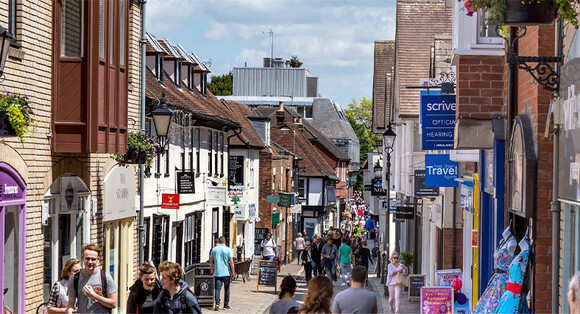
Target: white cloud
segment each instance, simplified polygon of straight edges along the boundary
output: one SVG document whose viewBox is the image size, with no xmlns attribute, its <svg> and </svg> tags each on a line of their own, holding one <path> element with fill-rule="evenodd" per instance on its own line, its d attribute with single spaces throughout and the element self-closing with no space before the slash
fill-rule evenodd
<svg viewBox="0 0 580 314">
<path fill-rule="evenodd" d="M 372 0 L 188 0 L 148 0 L 148 28 L 165 37 L 172 38 L 172 32 L 182 32 L 189 28 L 203 41 L 195 44 L 215 47 L 211 49 L 229 57 L 207 56 L 212 59 L 226 60 L 220 64 L 214 63 L 212 67 L 213 74 L 225 74 L 235 66 L 244 66 L 244 61 L 250 66 L 261 66 L 263 57 L 270 55 L 270 38 L 265 32 L 272 28 L 274 35 L 274 56 L 285 58 L 297 55 L 307 68 L 319 77 L 320 91 L 325 96 L 334 98 L 345 107 L 352 97 L 372 97 L 372 81 L 374 41 L 380 39 L 393 39 L 395 24 L 395 1 Z M 191 27 L 191 23 L 199 23 L 204 20 L 203 31 L 198 25 Z M 184 42 L 179 42 L 186 47 L 195 47 Z"/>
</svg>

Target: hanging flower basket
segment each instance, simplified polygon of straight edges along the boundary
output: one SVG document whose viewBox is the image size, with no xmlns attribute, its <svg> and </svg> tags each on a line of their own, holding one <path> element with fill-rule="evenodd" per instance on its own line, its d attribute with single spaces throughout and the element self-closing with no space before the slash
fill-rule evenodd
<svg viewBox="0 0 580 314">
<path fill-rule="evenodd" d="M 463 3 L 468 16 L 472 16 L 476 11 L 485 14 L 487 24 L 502 26 L 526 26 L 548 24 L 552 24 L 554 20 L 567 21 L 577 29 L 579 24 L 576 8 L 577 0 L 457 0 Z"/>
<path fill-rule="evenodd" d="M 127 146 L 127 152 L 124 154 L 114 154 L 113 157 L 116 160 L 121 163 L 136 164 L 145 164 L 150 165 L 159 147 L 159 146 L 155 139 L 149 136 L 140 130 L 139 132 L 129 132 Z"/>
<path fill-rule="evenodd" d="M 532 25 L 549 24 L 553 23 L 556 11 L 556 3 L 552 0 L 533 1 L 527 0 L 524 1 L 520 0 L 505 0 L 506 9 L 504 15 L 504 25 L 509 26 L 525 26 Z"/>
<path fill-rule="evenodd" d="M 24 143 L 25 134 L 29 132 L 29 127 L 33 124 L 34 120 L 32 117 L 32 111 L 29 104 L 27 96 L 22 96 L 19 94 L 13 94 L 5 92 L 0 95 L 0 135 L 14 135 L 19 137 L 21 142 Z"/>
</svg>

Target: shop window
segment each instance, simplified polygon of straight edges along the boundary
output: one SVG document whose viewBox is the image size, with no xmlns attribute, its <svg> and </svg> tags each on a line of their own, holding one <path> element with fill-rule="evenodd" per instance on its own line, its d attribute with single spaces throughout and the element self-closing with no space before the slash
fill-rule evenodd
<svg viewBox="0 0 580 314">
<path fill-rule="evenodd" d="M 192 213 L 185 216 L 185 223 L 184 246 L 185 255 L 184 260 L 184 268 L 186 272 L 190 270 L 193 266 L 195 264 L 199 263 L 201 258 L 200 254 L 202 214 L 200 213 Z"/>
<path fill-rule="evenodd" d="M 61 37 L 61 57 L 68 57 L 83 58 L 83 1 L 75 0 L 62 0 L 62 14 Z"/>
<path fill-rule="evenodd" d="M 176 242 L 175 249 L 175 262 L 181 265 L 183 265 L 182 261 L 183 251 L 183 221 L 178 221 L 173 223 L 175 235 L 176 235 L 175 244 Z"/>
<path fill-rule="evenodd" d="M 153 225 L 152 238 L 153 242 L 152 247 L 152 260 L 155 265 L 160 265 L 160 263 L 166 260 L 168 256 L 169 238 L 169 216 L 165 215 L 153 215 Z"/>
<path fill-rule="evenodd" d="M 9 206 L 2 208 L 0 210 L 5 211 L 4 224 L 4 253 L 3 270 L 2 268 L 4 283 L 4 306 L 11 309 L 12 313 L 16 313 L 23 312 L 24 309 L 19 309 L 19 271 L 24 263 L 21 259 L 20 253 L 19 234 L 20 206 Z"/>
<path fill-rule="evenodd" d="M 218 207 L 214 207 L 213 209 L 212 207 L 212 245 L 219 237 L 219 209 Z"/>
<path fill-rule="evenodd" d="M 230 227 L 231 217 L 229 207 L 224 207 L 223 214 L 223 235 L 226 239 L 226 245 L 228 245 L 229 247 L 230 241 Z"/>
<path fill-rule="evenodd" d="M 580 211 L 580 207 L 574 206 L 563 202 L 563 222 L 564 222 L 562 235 L 564 234 L 562 252 L 562 296 L 561 294 L 562 313 L 570 313 L 567 296 L 569 288 L 569 282 L 576 272 L 580 270 L 580 232 L 577 231 L 580 226 L 580 220 L 577 216 Z"/>
</svg>

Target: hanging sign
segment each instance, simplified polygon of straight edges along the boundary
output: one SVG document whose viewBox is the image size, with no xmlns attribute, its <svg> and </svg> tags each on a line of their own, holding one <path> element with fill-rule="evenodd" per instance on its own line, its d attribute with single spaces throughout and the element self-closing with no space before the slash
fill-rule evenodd
<svg viewBox="0 0 580 314">
<path fill-rule="evenodd" d="M 162 194 L 162 205 L 161 207 L 165 209 L 179 209 L 180 204 L 179 203 L 179 194 Z"/>
<path fill-rule="evenodd" d="M 280 220 L 280 212 L 273 212 L 272 215 L 272 225 L 275 226 L 275 225 L 279 224 Z"/>
<path fill-rule="evenodd" d="M 371 195 L 374 196 L 386 196 L 386 191 L 383 189 L 382 184 L 382 179 L 378 178 L 372 180 Z"/>
<path fill-rule="evenodd" d="M 127 167 L 117 166 L 107 174 L 104 181 L 104 204 L 103 221 L 107 221 L 118 220 L 131 217 L 135 217 L 136 213 L 136 206 L 135 202 L 136 198 L 136 182 L 134 173 Z"/>
<path fill-rule="evenodd" d="M 400 207 L 396 207 L 395 218 L 397 219 L 408 220 L 412 220 L 414 217 L 414 207 L 406 206 L 398 206 Z"/>
<path fill-rule="evenodd" d="M 439 313 L 444 314 L 449 313 L 449 314 L 453 313 L 453 304 L 454 302 L 453 297 L 454 295 L 452 287 L 422 287 L 421 290 L 421 302 L 420 302 L 422 314 L 428 314 Z"/>
<path fill-rule="evenodd" d="M 449 154 L 425 154 L 425 187 L 457 187 L 459 183 L 455 180 L 458 176 L 458 163 L 450 160 Z"/>
<path fill-rule="evenodd" d="M 442 94 L 438 95 L 432 94 L 422 94 L 420 97 L 420 115 L 422 130 L 422 150 L 445 150 L 454 149 L 454 131 L 456 119 L 456 106 L 455 95 L 448 95 Z"/>
<path fill-rule="evenodd" d="M 251 219 L 255 219 L 256 217 L 256 204 L 254 203 L 250 203 L 252 204 L 248 204 L 248 218 Z"/>
<path fill-rule="evenodd" d="M 294 203 L 294 194 L 290 193 L 280 193 L 279 204 L 279 205 L 283 207 L 290 208 Z"/>
<path fill-rule="evenodd" d="M 280 201 L 280 196 L 278 195 L 267 195 L 266 198 L 267 203 L 279 203 Z"/>
<path fill-rule="evenodd" d="M 234 218 L 238 220 L 244 220 L 245 218 L 244 212 L 245 206 L 246 205 L 236 205 L 235 208 L 234 214 Z"/>
<path fill-rule="evenodd" d="M 415 183 L 414 181 L 415 195 L 417 197 L 421 197 L 438 196 L 439 194 L 439 188 L 437 187 L 426 187 L 425 184 L 425 170 L 415 170 L 414 173 L 414 177 Z"/>
<path fill-rule="evenodd" d="M 176 173 L 177 179 L 177 186 L 178 194 L 191 194 L 195 193 L 194 182 L 195 176 L 194 172 L 178 172 Z"/>
<path fill-rule="evenodd" d="M 230 187 L 233 186 L 239 185 L 243 186 L 244 180 L 244 156 L 231 156 L 230 154 L 229 158 L 228 179 Z"/>
</svg>

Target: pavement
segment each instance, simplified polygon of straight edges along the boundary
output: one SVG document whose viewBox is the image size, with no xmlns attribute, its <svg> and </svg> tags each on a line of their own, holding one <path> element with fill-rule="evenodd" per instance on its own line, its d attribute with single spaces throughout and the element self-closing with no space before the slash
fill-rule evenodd
<svg viewBox="0 0 580 314">
<path fill-rule="evenodd" d="M 250 281 L 243 282 L 241 278 L 232 281 L 230 288 L 230 310 L 224 310 L 220 307 L 220 311 L 239 313 L 268 313 L 269 308 L 272 303 L 278 300 L 278 295 L 273 287 L 268 287 L 260 286 L 256 293 L 257 279 L 255 275 L 250 275 Z M 298 286 L 294 297 L 299 303 L 303 303 L 308 288 L 307 287 L 304 274 L 304 269 L 294 260 L 291 264 L 283 265 L 278 275 L 278 285 L 281 283 L 283 278 L 289 274 L 296 279 Z M 369 284 L 365 289 L 373 292 L 377 295 L 378 301 L 378 313 L 390 313 L 390 308 L 388 302 L 388 297 L 384 297 L 384 285 L 381 284 L 381 279 L 376 277 L 372 264 L 369 268 Z M 420 305 L 418 301 L 413 303 L 409 302 L 406 291 L 402 291 L 400 302 L 400 313 L 420 313 Z M 340 278 L 334 285 L 334 294 L 349 288 L 349 286 L 341 286 Z M 368 240 L 368 247 L 374 247 L 372 240 Z M 209 308 L 203 308 L 204 313 L 212 310 Z M 223 305 L 223 291 L 222 293 L 222 307 Z"/>
</svg>

